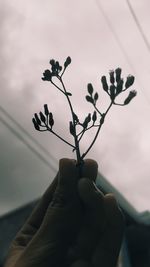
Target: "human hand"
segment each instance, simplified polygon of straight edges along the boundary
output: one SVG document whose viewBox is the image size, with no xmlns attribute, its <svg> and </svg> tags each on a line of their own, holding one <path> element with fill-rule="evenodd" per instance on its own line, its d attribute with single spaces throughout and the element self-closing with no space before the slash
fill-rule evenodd
<svg viewBox="0 0 150 267">
<path fill-rule="evenodd" d="M 101 266 L 105 267 L 110 266 L 114 267 L 116 263 L 119 251 L 123 233 L 123 222 L 121 213 L 113 196 L 109 195 L 103 196 L 103 194 L 97 190 L 92 181 L 95 181 L 97 174 L 97 164 L 91 160 L 86 160 L 83 169 L 83 178 L 78 181 L 78 171 L 75 164 L 75 161 L 64 159 L 60 161 L 59 171 L 56 177 L 41 199 L 37 206 L 27 221 L 18 233 L 11 246 L 9 252 L 6 262 L 5 267 L 42 267 L 53 266 L 76 267 Z"/>
</svg>

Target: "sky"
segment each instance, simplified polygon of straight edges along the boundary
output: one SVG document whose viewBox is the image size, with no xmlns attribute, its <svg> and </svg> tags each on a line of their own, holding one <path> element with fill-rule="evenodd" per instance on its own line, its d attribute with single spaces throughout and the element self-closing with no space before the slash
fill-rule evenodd
<svg viewBox="0 0 150 267">
<path fill-rule="evenodd" d="M 139 212 L 149 210 L 150 204 L 150 196 L 149 192 L 150 184 L 150 166 L 149 162 L 150 156 L 150 126 L 149 122 L 150 106 L 149 78 L 150 66 L 150 49 L 146 45 L 127 5 L 128 1 L 110 0 L 75 0 L 25 0 L 0 0 L 0 22 L 1 26 L 0 37 L 0 94 L 0 146 L 1 150 L 0 161 L 1 174 L 0 183 L 0 215 L 37 198 L 43 193 L 57 172 L 60 158 L 65 157 L 74 158 L 75 156 L 68 146 L 49 133 L 40 133 L 35 131 L 31 121 L 34 113 L 42 110 L 44 104 L 47 103 L 55 118 L 56 130 L 64 137 L 72 142 L 68 129 L 68 121 L 70 117 L 70 112 L 63 95 L 49 83 L 41 80 L 42 74 L 49 66 L 49 60 L 54 58 L 62 64 L 68 55 L 73 59 L 64 76 L 65 85 L 72 93 L 72 103 L 77 114 L 83 120 L 88 113 L 93 111 L 92 106 L 84 100 L 87 93 L 87 83 L 91 82 L 99 95 L 99 106 L 103 111 L 108 106 L 108 100 L 105 93 L 101 88 L 101 75 L 108 75 L 109 71 L 118 67 L 122 67 L 122 75 L 125 79 L 128 74 L 135 75 L 135 83 L 132 89 L 137 90 L 137 96 L 128 106 L 122 107 L 116 106 L 111 109 L 107 116 L 98 140 L 88 156 L 96 160 L 99 165 L 99 170 L 125 197 Z M 130 2 L 147 39 L 150 43 L 149 27 L 150 23 L 150 18 L 149 14 L 150 4 L 149 0 L 131 0 Z M 91 141 L 94 133 L 90 130 L 87 134 L 81 146 L 83 152 Z"/>
</svg>

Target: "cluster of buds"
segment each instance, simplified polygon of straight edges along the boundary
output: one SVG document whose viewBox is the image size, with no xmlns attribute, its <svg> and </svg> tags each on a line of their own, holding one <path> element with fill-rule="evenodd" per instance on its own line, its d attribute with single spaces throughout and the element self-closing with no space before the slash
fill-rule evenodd
<svg viewBox="0 0 150 267">
<path fill-rule="evenodd" d="M 119 94 L 125 91 L 130 87 L 133 85 L 135 79 L 134 76 L 130 75 L 126 78 L 126 83 L 121 77 L 121 68 L 117 68 L 114 72 L 114 70 L 112 70 L 109 72 L 110 80 L 110 85 L 108 85 L 106 76 L 102 76 L 101 81 L 102 82 L 102 86 L 104 90 L 110 97 L 113 103 L 115 104 L 114 100 Z M 135 90 L 131 90 L 133 91 L 130 91 L 128 96 L 124 101 L 124 105 L 128 104 L 136 95 L 136 91 Z"/>
<path fill-rule="evenodd" d="M 65 62 L 64 61 L 64 65 L 63 67 L 58 63 L 60 62 L 53 60 L 55 59 L 51 59 L 49 62 L 51 66 L 51 70 L 47 69 L 44 71 L 42 79 L 44 81 L 52 81 L 52 77 L 54 77 L 54 76 L 58 78 L 60 78 L 63 74 L 68 66 L 71 62 L 71 58 L 69 57 L 68 56 Z"/>
<path fill-rule="evenodd" d="M 34 119 L 33 117 L 32 121 L 36 130 L 40 131 L 44 131 L 41 129 L 44 127 L 46 129 L 52 130 L 54 123 L 53 114 L 50 112 L 49 111 L 47 104 L 45 104 L 44 107 L 44 113 L 46 114 L 43 114 L 40 110 L 39 115 L 36 113 L 34 115 Z"/>
</svg>

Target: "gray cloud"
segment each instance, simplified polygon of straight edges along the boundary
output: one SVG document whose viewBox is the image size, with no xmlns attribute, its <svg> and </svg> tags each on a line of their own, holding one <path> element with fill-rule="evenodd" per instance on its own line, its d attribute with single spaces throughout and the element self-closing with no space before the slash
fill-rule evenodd
<svg viewBox="0 0 150 267">
<path fill-rule="evenodd" d="M 48 62 L 52 56 L 63 61 L 69 54 L 73 60 L 72 64 L 65 75 L 65 81 L 69 89 L 74 93 L 72 97 L 76 112 L 83 118 L 92 108 L 84 100 L 87 82 L 93 82 L 96 90 L 100 90 L 100 76 L 105 74 L 108 70 L 119 66 L 123 68 L 125 76 L 133 72 L 123 55 L 104 17 L 93 2 L 69 1 L 25 1 L 14 0 L 13 2 L 7 1 L 0 1 L 0 21 L 1 25 L 0 42 L 1 47 L 0 56 L 1 80 L 0 78 L 1 106 L 8 112 L 37 140 L 52 154 L 57 163 L 59 158 L 64 156 L 73 157 L 69 147 L 48 134 L 40 134 L 34 131 L 31 121 L 32 115 L 42 109 L 44 103 L 48 103 L 55 116 L 57 131 L 68 139 L 68 127 L 69 111 L 63 98 L 50 84 L 41 81 L 42 72 L 49 66 Z M 148 161 L 150 150 L 145 148 L 149 146 L 148 134 L 150 130 L 148 125 L 149 103 L 150 96 L 147 88 L 149 67 L 147 58 L 148 54 L 141 40 L 130 15 L 125 7 L 117 0 L 112 2 L 104 1 L 103 6 L 107 13 L 111 23 L 117 33 L 133 64 L 138 77 L 135 85 L 139 90 L 137 98 L 125 109 L 118 108 L 111 111 L 102 130 L 99 140 L 89 155 L 97 160 L 103 173 L 141 210 L 147 208 L 149 199 L 147 189 L 149 169 Z M 2 205 L 2 211 L 10 209 L 17 205 L 30 200 L 39 195 L 49 182 L 50 173 L 48 167 L 43 163 L 12 134 L 7 127 L 1 123 L 0 137 L 1 151 L 0 163 L 2 172 L 0 197 Z M 139 12 L 141 7 L 134 5 L 144 24 L 149 24 L 147 12 L 147 7 L 142 7 L 142 13 Z M 91 131 L 81 146 L 83 151 L 91 139 Z M 107 105 L 104 93 L 100 91 L 100 104 L 104 100 L 103 108 Z M 13 123 L 1 112 L 1 116 L 14 127 Z M 137 194 L 133 195 L 132 190 L 136 184 Z M 78 5 L 81 12 L 72 12 Z M 50 160 L 45 153 L 41 152 L 43 156 Z M 133 31 L 135 36 L 136 44 L 133 39 Z M 131 27 L 126 26 L 126 21 Z M 136 168 L 140 165 L 140 170 Z M 143 179 L 145 181 L 141 187 Z"/>
</svg>

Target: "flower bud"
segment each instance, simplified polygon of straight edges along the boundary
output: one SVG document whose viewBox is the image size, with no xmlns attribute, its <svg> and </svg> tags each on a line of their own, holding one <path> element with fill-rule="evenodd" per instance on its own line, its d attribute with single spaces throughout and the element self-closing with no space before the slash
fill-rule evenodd
<svg viewBox="0 0 150 267">
<path fill-rule="evenodd" d="M 106 78 L 106 76 L 102 76 L 101 79 L 102 84 L 104 91 L 108 92 L 108 86 Z"/>
<path fill-rule="evenodd" d="M 135 79 L 134 76 L 130 75 L 127 77 L 127 79 L 125 85 L 125 87 L 126 89 L 133 85 Z"/>
<path fill-rule="evenodd" d="M 92 97 L 88 95 L 87 94 L 86 99 L 87 101 L 93 104 L 94 102 Z"/>
<path fill-rule="evenodd" d="M 117 84 L 116 91 L 117 95 L 122 92 L 123 87 L 123 83 L 124 83 L 123 79 L 120 79 L 118 83 Z"/>
<path fill-rule="evenodd" d="M 91 114 L 89 113 L 87 117 L 88 124 L 91 120 Z"/>
<path fill-rule="evenodd" d="M 91 96 L 93 92 L 94 91 L 93 86 L 90 82 L 87 86 L 87 87 L 88 92 Z"/>
<path fill-rule="evenodd" d="M 43 123 L 47 122 L 46 121 L 46 119 L 43 113 L 42 112 L 38 113 L 40 114 L 40 118 Z"/>
<path fill-rule="evenodd" d="M 59 66 L 60 66 L 58 61 L 56 61 L 55 66 L 56 71 L 59 72 Z"/>
<path fill-rule="evenodd" d="M 32 121 L 34 126 L 36 130 L 40 130 L 40 128 L 36 120 L 34 119 L 36 118 L 32 118 Z"/>
<path fill-rule="evenodd" d="M 115 71 L 116 77 L 116 82 L 118 83 L 120 81 L 121 77 L 121 70 L 122 72 L 121 68 L 117 68 Z"/>
<path fill-rule="evenodd" d="M 56 64 L 55 63 L 55 60 L 53 59 L 51 59 L 49 63 L 52 65 Z"/>
<path fill-rule="evenodd" d="M 114 71 L 112 69 L 109 73 L 110 77 L 110 83 L 113 84 L 114 84 L 115 80 L 114 75 Z"/>
<path fill-rule="evenodd" d="M 87 117 L 85 119 L 82 125 L 84 129 L 87 128 L 88 124 L 91 120 L 91 114 L 89 113 Z"/>
<path fill-rule="evenodd" d="M 97 118 L 97 114 L 96 111 L 94 111 L 92 117 L 93 122 L 95 122 Z"/>
<path fill-rule="evenodd" d="M 134 90 L 132 91 L 130 91 L 128 97 L 125 99 L 124 104 L 125 105 L 129 104 L 129 102 L 136 96 L 137 92 Z"/>
<path fill-rule="evenodd" d="M 97 101 L 99 96 L 97 92 L 96 92 L 94 96 L 95 103 Z"/>
<path fill-rule="evenodd" d="M 64 61 L 64 68 L 67 68 L 68 66 L 71 62 L 71 58 L 68 56 L 66 59 L 65 63 Z"/>
<path fill-rule="evenodd" d="M 41 121 L 38 116 L 36 112 L 34 115 L 35 116 L 35 120 L 38 125 L 41 125 Z"/>
<path fill-rule="evenodd" d="M 50 111 L 49 116 L 49 124 L 51 128 L 53 127 L 54 123 L 53 115 Z"/>
<path fill-rule="evenodd" d="M 45 73 L 44 71 L 42 79 L 44 81 L 51 81 L 52 75 L 51 71 L 47 69 L 46 71 L 45 69 Z"/>
<path fill-rule="evenodd" d="M 111 85 L 110 88 L 110 96 L 111 100 L 114 100 L 116 95 L 116 87 L 113 85 Z"/>
<path fill-rule="evenodd" d="M 50 115 L 49 114 L 48 105 L 46 104 L 44 104 L 44 111 L 46 116 Z"/>
</svg>

